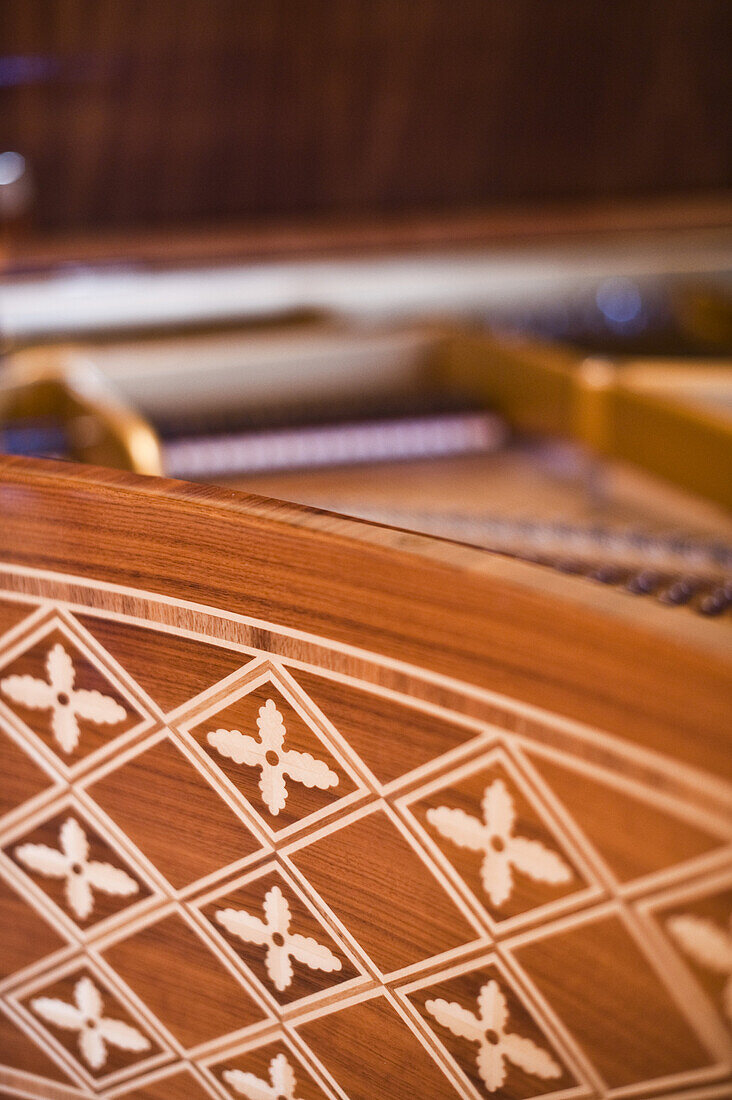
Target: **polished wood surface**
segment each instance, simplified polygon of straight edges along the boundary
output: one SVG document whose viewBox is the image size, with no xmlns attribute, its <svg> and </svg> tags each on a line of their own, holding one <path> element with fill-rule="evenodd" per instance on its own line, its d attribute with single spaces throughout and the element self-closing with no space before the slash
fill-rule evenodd
<svg viewBox="0 0 732 1100">
<path fill-rule="evenodd" d="M 421 250 L 452 251 L 456 248 L 565 247 L 578 240 L 590 250 L 619 238 L 621 247 L 631 237 L 636 241 L 662 237 L 673 244 L 686 238 L 692 248 L 718 247 L 720 232 L 724 243 L 732 225 L 732 198 L 726 189 L 715 193 L 634 199 L 515 203 L 491 209 L 482 204 L 467 212 L 409 213 L 351 217 L 325 215 L 255 222 L 238 219 L 216 227 L 192 223 L 171 234 L 170 228 L 133 228 L 125 230 L 32 231 L 10 235 L 0 246 L 0 272 L 8 278 L 50 270 L 71 262 L 91 265 L 115 263 L 121 257 L 132 263 L 156 268 L 183 265 L 278 258 L 349 256 Z"/>
<path fill-rule="evenodd" d="M 645 1096 L 724 1099 L 732 1083 L 727 932 L 732 894 L 732 777 L 728 717 L 732 688 L 729 625 L 654 606 L 472 548 L 236 492 L 52 462 L 2 459 L 0 474 L 0 760 L 11 778 L 0 799 L 0 921 L 13 931 L 0 946 L 0 1083 L 10 1094 L 62 1100 L 94 1096 L 371 1100 Z"/>
<path fill-rule="evenodd" d="M 677 619 L 656 608 L 637 609 L 609 593 L 462 546 L 207 486 L 131 476 L 108 470 L 8 458 L 1 460 L 3 520 L 0 542 L 3 559 L 21 566 L 36 566 L 41 545 L 49 570 L 156 592 L 172 600 L 190 600 L 329 637 L 341 644 L 378 652 L 490 690 L 507 691 L 533 704 L 561 710 L 566 716 L 591 722 L 602 714 L 603 724 L 622 736 L 726 769 L 726 752 L 718 737 L 726 705 L 725 629 L 687 620 L 681 633 Z M 701 645 L 686 655 L 696 666 L 697 683 L 707 686 L 705 707 L 680 707 L 676 656 L 694 635 Z M 598 699 L 596 686 L 588 686 L 584 665 L 595 668 L 601 662 L 614 693 Z M 506 645 L 496 645 L 494 634 L 507 629 Z M 617 630 L 608 635 L 608 618 Z"/>
<path fill-rule="evenodd" d="M 251 7 L 232 0 L 128 0 L 4 0 L 1 16 L 5 63 L 0 98 L 2 145 L 28 158 L 37 197 L 29 218 L 42 231 L 327 215 L 379 217 L 389 212 L 451 210 L 502 203 L 712 192 L 729 186 L 729 5 L 723 0 L 655 0 L 646 3 L 561 0 L 538 6 L 530 0 L 310 0 L 307 5 L 265 0 Z"/>
</svg>

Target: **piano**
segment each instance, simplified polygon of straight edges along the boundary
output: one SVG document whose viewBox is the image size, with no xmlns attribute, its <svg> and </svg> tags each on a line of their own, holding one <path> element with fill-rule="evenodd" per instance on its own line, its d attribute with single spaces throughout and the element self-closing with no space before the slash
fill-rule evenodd
<svg viewBox="0 0 732 1100">
<path fill-rule="evenodd" d="M 61 133 L 56 150 L 76 188 L 68 199 L 49 194 L 44 97 L 67 87 L 61 110 L 90 137 L 101 103 L 129 79 L 158 119 L 167 100 L 154 66 L 129 75 L 127 58 L 195 56 L 209 106 L 180 124 L 194 148 L 233 84 L 211 84 L 214 63 L 255 49 L 262 73 L 292 57 L 309 21 L 266 4 L 256 20 L 227 23 L 216 3 L 202 45 L 146 14 L 136 33 L 102 8 L 91 31 L 70 4 L 83 53 L 16 16 L 10 97 L 29 120 L 22 161 L 0 161 L 0 347 L 0 1094 L 34 1099 L 265 1100 L 721 1100 L 732 1095 L 732 769 L 731 749 L 732 493 L 732 206 L 722 190 L 688 178 L 692 194 L 621 197 L 610 183 L 557 199 L 548 164 L 543 196 L 477 208 L 484 177 L 457 161 L 463 206 L 415 137 L 414 153 L 444 206 L 431 208 L 413 178 L 409 210 L 379 176 L 384 207 L 343 190 L 331 217 L 317 212 L 302 164 L 295 184 L 263 194 L 282 138 L 261 136 L 260 217 L 226 224 L 202 204 L 234 202 L 231 179 L 208 198 L 190 182 L 170 202 L 178 227 L 145 223 L 143 182 L 94 213 L 95 160 L 74 164 L 72 139 Z M 484 48 L 500 33 L 526 52 L 534 41 L 525 16 L 498 16 L 498 5 L 457 5 L 453 24 L 437 0 L 424 5 L 425 36 L 452 31 L 474 75 Z M 408 42 L 400 5 L 366 12 L 343 14 L 337 42 Z M 710 4 L 668 29 L 656 56 L 696 56 L 697 39 L 716 43 L 724 5 Z M 141 106 L 108 102 L 142 164 Z M 584 29 L 608 32 L 610 17 L 590 3 Z M 456 138 L 455 149 L 478 149 L 477 128 Z M 318 16 L 327 57 L 337 32 Z M 300 215 L 286 217 L 285 197 L 301 195 Z"/>
</svg>

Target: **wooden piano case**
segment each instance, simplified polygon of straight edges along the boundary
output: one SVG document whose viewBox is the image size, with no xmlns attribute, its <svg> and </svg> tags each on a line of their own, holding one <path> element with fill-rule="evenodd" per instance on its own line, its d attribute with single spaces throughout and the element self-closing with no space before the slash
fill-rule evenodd
<svg viewBox="0 0 732 1100">
<path fill-rule="evenodd" d="M 0 1084 L 6 1096 L 315 1100 L 657 1097 L 707 1100 L 732 1096 L 732 876 L 728 626 L 672 610 L 473 548 L 224 490 L 52 462 L 3 458 L 0 468 Z"/>
</svg>

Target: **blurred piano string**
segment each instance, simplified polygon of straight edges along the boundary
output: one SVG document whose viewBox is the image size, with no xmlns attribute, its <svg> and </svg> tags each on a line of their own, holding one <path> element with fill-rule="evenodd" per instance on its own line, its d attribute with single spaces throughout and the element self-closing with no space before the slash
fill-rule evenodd
<svg viewBox="0 0 732 1100">
<path fill-rule="evenodd" d="M 210 481 L 476 545 L 716 616 L 732 608 L 732 523 L 723 506 L 730 497 L 730 469 L 697 470 L 686 487 L 676 486 L 586 444 L 599 430 L 591 403 L 577 412 L 576 378 L 584 395 L 618 378 L 634 378 L 634 390 L 681 397 L 691 423 L 698 416 L 729 444 L 732 427 L 732 295 L 726 234 L 678 231 L 671 235 L 647 233 L 609 240 L 594 236 L 481 248 L 240 263 L 169 268 L 133 263 L 70 265 L 5 274 L 0 283 L 0 331 L 6 360 L 0 393 L 0 448 L 8 452 L 78 458 L 191 480 Z M 534 384 L 544 385 L 549 378 L 547 425 L 532 412 Z M 465 367 L 460 340 L 476 344 L 478 368 Z M 548 356 L 538 375 L 524 372 L 527 357 Z M 17 185 L 15 162 L 5 164 L 5 181 Z M 690 451 L 685 461 L 693 468 L 709 460 Z M 694 429 L 678 448 L 698 447 Z"/>
</svg>

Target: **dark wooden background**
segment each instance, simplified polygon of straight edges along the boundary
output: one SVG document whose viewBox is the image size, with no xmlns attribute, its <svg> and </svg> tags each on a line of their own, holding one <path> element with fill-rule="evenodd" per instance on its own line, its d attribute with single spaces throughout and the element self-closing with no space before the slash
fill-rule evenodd
<svg viewBox="0 0 732 1100">
<path fill-rule="evenodd" d="M 35 176 L 34 225 L 45 231 L 329 215 L 356 217 L 415 211 L 431 212 L 541 200 L 613 199 L 719 191 L 730 182 L 730 56 L 732 4 L 725 0 L 252 0 L 2 0 L 0 7 L 0 147 L 24 153 Z"/>
</svg>

